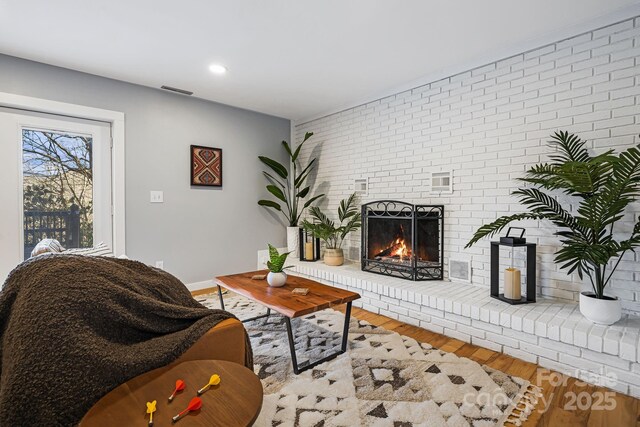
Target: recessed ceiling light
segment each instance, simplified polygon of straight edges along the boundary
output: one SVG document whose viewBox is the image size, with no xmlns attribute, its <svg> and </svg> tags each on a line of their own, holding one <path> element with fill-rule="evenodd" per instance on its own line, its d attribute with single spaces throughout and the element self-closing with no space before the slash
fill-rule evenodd
<svg viewBox="0 0 640 427">
<path fill-rule="evenodd" d="M 226 73 L 227 72 L 227 68 L 225 66 L 218 64 L 213 64 L 209 66 L 209 69 L 212 73 L 221 75 Z"/>
</svg>

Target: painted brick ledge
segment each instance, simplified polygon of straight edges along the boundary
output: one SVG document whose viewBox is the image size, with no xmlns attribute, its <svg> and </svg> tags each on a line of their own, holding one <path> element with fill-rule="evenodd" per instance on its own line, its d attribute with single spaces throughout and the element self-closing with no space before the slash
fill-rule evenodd
<svg viewBox="0 0 640 427">
<path fill-rule="evenodd" d="M 320 262 L 313 263 L 294 261 L 291 273 L 357 292 L 362 296 L 354 305 L 439 333 L 497 351 L 597 384 L 604 384 L 621 392 L 640 398 L 640 353 L 638 349 L 640 337 L 640 318 L 627 315 L 619 322 L 611 326 L 594 325 L 580 314 L 577 304 L 541 298 L 534 304 L 512 306 L 490 298 L 488 288 L 446 281 L 415 282 L 363 272 L 357 264 L 348 264 L 338 267 L 329 267 Z M 613 377 L 617 378 L 614 385 L 609 379 Z"/>
</svg>

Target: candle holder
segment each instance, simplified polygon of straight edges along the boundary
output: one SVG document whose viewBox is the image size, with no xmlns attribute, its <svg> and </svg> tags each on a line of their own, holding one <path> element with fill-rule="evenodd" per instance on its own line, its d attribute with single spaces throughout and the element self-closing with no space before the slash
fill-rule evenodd
<svg viewBox="0 0 640 427">
<path fill-rule="evenodd" d="M 320 239 L 309 232 L 303 228 L 299 228 L 299 255 L 300 261 L 307 261 L 312 262 L 320 260 Z"/>
<path fill-rule="evenodd" d="M 491 241 L 491 262 L 490 295 L 494 298 L 513 305 L 532 303 L 536 302 L 536 244 L 523 242 L 513 243 L 506 241 Z M 514 249 L 520 247 L 526 248 L 526 292 L 525 296 L 520 295 L 521 291 L 521 277 L 520 270 L 513 267 L 513 261 Z M 511 267 L 505 270 L 505 293 L 499 293 L 500 255 L 500 246 L 511 247 Z"/>
</svg>

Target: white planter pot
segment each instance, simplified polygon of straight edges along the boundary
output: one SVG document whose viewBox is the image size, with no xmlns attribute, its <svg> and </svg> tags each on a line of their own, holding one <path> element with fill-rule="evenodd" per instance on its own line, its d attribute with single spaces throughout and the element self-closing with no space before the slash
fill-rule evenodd
<svg viewBox="0 0 640 427">
<path fill-rule="evenodd" d="M 282 272 L 275 273 L 271 272 L 270 271 L 267 275 L 267 281 L 269 285 L 269 286 L 276 287 L 281 287 L 285 285 L 287 278 L 287 277 L 286 273 Z"/>
<path fill-rule="evenodd" d="M 616 323 L 621 317 L 621 301 L 616 297 L 605 297 L 608 299 L 597 299 L 593 293 L 589 292 L 582 292 L 580 295 L 580 311 L 584 317 L 596 324 L 609 325 Z"/>
<path fill-rule="evenodd" d="M 290 257 L 299 258 L 299 227 L 287 227 L 287 251 L 290 252 Z"/>
</svg>

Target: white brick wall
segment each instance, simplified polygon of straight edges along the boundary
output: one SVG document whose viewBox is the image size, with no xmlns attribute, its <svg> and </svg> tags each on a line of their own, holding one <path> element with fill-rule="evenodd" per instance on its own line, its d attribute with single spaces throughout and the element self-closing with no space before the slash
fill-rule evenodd
<svg viewBox="0 0 640 427">
<path fill-rule="evenodd" d="M 502 215 L 524 211 L 510 194 L 527 168 L 546 159 L 548 135 L 559 129 L 571 131 L 586 139 L 590 148 L 598 152 L 608 148 L 623 149 L 639 142 L 640 124 L 640 18 L 635 18 L 527 52 L 426 85 L 309 122 L 295 125 L 294 139 L 300 141 L 305 131 L 313 131 L 315 135 L 301 154 L 303 163 L 311 156 L 318 157 L 318 169 L 314 181 L 314 191 L 328 194 L 321 206 L 335 212 L 338 202 L 352 192 L 354 178 L 369 177 L 369 194 L 362 202 L 384 199 L 396 199 L 414 203 L 445 204 L 445 263 L 453 254 L 469 257 L 472 261 L 474 283 L 489 286 L 489 242 L 484 241 L 467 250 L 462 249 L 477 227 Z M 538 243 L 539 292 L 543 295 L 576 301 L 582 289 L 589 286 L 560 271 L 553 261 L 553 254 L 559 245 L 551 224 L 531 221 L 519 224 L 527 228 L 527 239 Z M 640 313 L 640 254 L 627 254 L 608 292 L 621 297 L 625 311 Z M 429 194 L 429 173 L 447 169 L 454 170 L 454 194 L 439 197 Z M 640 211 L 637 204 L 621 224 L 620 231 L 629 231 Z M 354 233 L 346 245 L 346 254 L 358 254 L 349 247 L 359 249 L 359 235 Z"/>
</svg>

